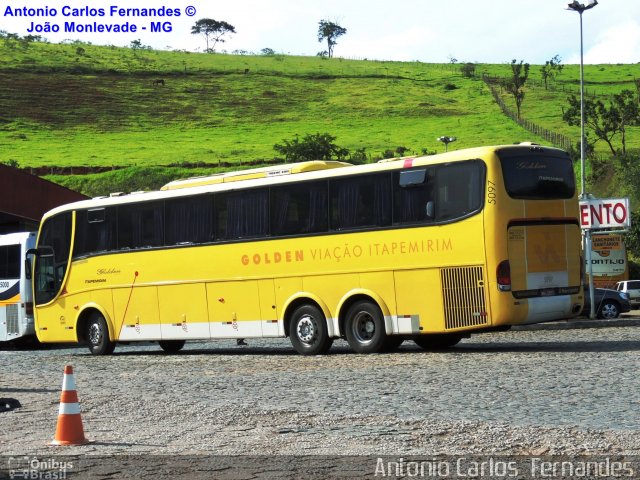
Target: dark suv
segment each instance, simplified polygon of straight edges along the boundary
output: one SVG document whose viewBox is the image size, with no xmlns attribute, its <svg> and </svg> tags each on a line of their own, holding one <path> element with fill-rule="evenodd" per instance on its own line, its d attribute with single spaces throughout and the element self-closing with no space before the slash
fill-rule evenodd
<svg viewBox="0 0 640 480">
<path fill-rule="evenodd" d="M 622 313 L 629 312 L 631 308 L 628 295 L 625 293 L 610 289 L 594 288 L 594 301 L 596 309 L 596 314 L 598 318 L 605 319 L 613 319 L 618 317 Z M 585 284 L 584 289 L 585 302 L 582 315 L 589 317 L 590 311 L 590 303 L 589 286 Z"/>
</svg>

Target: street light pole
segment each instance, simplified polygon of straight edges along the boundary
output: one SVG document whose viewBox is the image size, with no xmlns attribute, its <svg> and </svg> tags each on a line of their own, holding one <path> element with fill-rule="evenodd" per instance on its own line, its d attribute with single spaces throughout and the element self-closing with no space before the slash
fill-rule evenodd
<svg viewBox="0 0 640 480">
<path fill-rule="evenodd" d="M 444 143 L 445 145 L 445 152 L 449 151 L 448 150 L 448 144 L 453 142 L 457 140 L 457 138 L 456 137 L 448 136 L 442 136 L 438 138 L 437 139 L 437 140 Z"/>
<path fill-rule="evenodd" d="M 583 50 L 583 26 L 582 15 L 584 11 L 593 8 L 598 4 L 597 0 L 591 0 L 589 4 L 581 4 L 575 0 L 568 5 L 568 9 L 579 13 L 580 21 L 580 106 L 581 118 L 580 125 L 581 129 L 580 146 L 581 176 L 581 187 L 580 200 L 586 200 L 588 196 L 586 193 L 585 182 L 585 124 L 584 101 L 584 73 Z M 592 244 L 591 233 L 591 229 L 584 229 L 583 250 L 588 267 L 589 277 L 589 293 L 591 310 L 589 315 L 590 319 L 595 318 L 595 312 L 594 295 L 592 257 L 591 252 Z"/>
<path fill-rule="evenodd" d="M 581 120 L 580 124 L 581 128 L 580 146 L 581 166 L 581 188 L 580 199 L 583 200 L 586 198 L 585 187 L 585 124 L 584 101 L 584 73 L 583 50 L 583 26 L 582 15 L 584 11 L 593 8 L 598 4 L 597 0 L 593 0 L 587 5 L 581 4 L 576 0 L 569 4 L 567 9 L 579 12 L 580 32 L 580 98 Z"/>
</svg>

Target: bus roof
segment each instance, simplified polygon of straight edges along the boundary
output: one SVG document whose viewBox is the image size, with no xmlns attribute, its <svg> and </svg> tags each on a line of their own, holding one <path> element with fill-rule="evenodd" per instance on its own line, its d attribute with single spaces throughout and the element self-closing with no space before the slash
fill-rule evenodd
<svg viewBox="0 0 640 480">
<path fill-rule="evenodd" d="M 157 191 L 124 193 L 114 193 L 110 195 L 60 206 L 48 212 L 43 216 L 43 220 L 53 215 L 69 210 L 99 208 L 107 206 L 193 195 L 211 192 L 249 188 L 286 183 L 293 180 L 290 176 L 295 173 L 295 180 L 312 180 L 358 173 L 371 173 L 380 171 L 431 165 L 475 159 L 485 158 L 499 151 L 512 152 L 537 150 L 557 155 L 561 150 L 551 147 L 526 144 L 477 147 L 452 151 L 435 155 L 389 159 L 382 162 L 360 165 L 353 165 L 344 162 L 330 161 L 314 161 L 280 165 L 225 173 L 210 176 L 170 182 Z"/>
<path fill-rule="evenodd" d="M 33 237 L 35 240 L 36 232 L 18 232 L 14 233 L 4 234 L 0 235 L 0 245 L 8 245 L 17 244 L 21 243 L 31 237 Z"/>
<path fill-rule="evenodd" d="M 207 176 L 194 177 L 186 179 L 173 181 L 161 187 L 161 190 L 169 190 L 231 182 L 261 178 L 301 173 L 351 166 L 353 164 L 337 161 L 308 161 L 296 163 L 266 167 L 214 174 Z"/>
</svg>

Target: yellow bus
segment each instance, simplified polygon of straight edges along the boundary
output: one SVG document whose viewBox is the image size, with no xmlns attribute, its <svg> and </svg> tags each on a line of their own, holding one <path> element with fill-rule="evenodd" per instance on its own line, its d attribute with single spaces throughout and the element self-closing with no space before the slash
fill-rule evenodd
<svg viewBox="0 0 640 480">
<path fill-rule="evenodd" d="M 41 342 L 83 342 L 96 354 L 110 354 L 118 342 L 157 341 L 166 352 L 179 351 L 186 341 L 259 337 L 287 337 L 300 354 L 326 353 L 336 338 L 345 338 L 354 352 L 367 353 L 393 349 L 409 338 L 425 349 L 451 346 L 473 333 L 575 316 L 582 310 L 580 234 L 574 172 L 568 155 L 560 150 L 527 144 L 460 150 L 439 155 L 400 159 L 356 166 L 338 162 L 308 162 L 229 173 L 170 183 L 160 191 L 96 198 L 59 207 L 44 215 L 32 259 L 37 335 Z"/>
</svg>

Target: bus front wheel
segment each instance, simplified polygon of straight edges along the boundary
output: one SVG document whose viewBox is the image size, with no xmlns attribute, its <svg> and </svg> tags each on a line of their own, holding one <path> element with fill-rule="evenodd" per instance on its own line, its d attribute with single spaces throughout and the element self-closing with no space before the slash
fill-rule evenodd
<svg viewBox="0 0 640 480">
<path fill-rule="evenodd" d="M 106 321 L 100 314 L 97 313 L 92 315 L 87 326 L 87 339 L 91 353 L 95 355 L 109 355 L 114 351 L 116 344 L 109 339 L 109 333 Z"/>
<path fill-rule="evenodd" d="M 384 349 L 387 338 L 384 321 L 382 313 L 377 305 L 368 301 L 359 301 L 349 308 L 346 318 L 345 327 L 345 336 L 351 348 L 358 353 L 377 353 Z"/>
<path fill-rule="evenodd" d="M 313 305 L 303 305 L 295 310 L 292 314 L 289 333 L 291 342 L 295 350 L 299 353 L 305 355 L 315 355 L 325 353 L 329 350 L 333 342 L 328 333 L 325 316 L 319 308 Z"/>
</svg>

